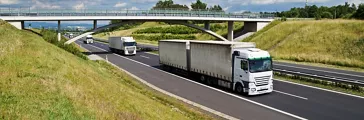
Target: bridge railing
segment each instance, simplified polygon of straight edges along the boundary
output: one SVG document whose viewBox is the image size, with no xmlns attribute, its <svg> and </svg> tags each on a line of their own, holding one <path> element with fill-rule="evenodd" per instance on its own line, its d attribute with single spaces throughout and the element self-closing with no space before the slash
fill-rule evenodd
<svg viewBox="0 0 364 120">
<path fill-rule="evenodd" d="M 221 11 L 196 10 L 175 10 L 171 9 L 161 10 L 97 10 L 87 9 L 81 10 L 59 9 L 53 9 L 49 10 L 41 9 L 19 8 L 0 8 L 0 16 L 168 16 L 191 17 L 209 17 L 232 18 L 257 18 L 262 19 L 263 18 L 271 19 L 275 17 L 274 14 L 247 13 L 228 13 Z"/>
</svg>

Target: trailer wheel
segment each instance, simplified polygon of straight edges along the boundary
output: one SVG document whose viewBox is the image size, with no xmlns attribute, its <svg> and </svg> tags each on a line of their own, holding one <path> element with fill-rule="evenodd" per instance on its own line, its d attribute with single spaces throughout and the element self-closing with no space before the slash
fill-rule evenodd
<svg viewBox="0 0 364 120">
<path fill-rule="evenodd" d="M 202 75 L 200 78 L 200 80 L 202 83 L 206 83 L 206 79 L 205 76 Z"/>
<path fill-rule="evenodd" d="M 236 83 L 235 88 L 235 92 L 240 93 L 238 94 L 242 94 L 244 92 L 243 88 L 244 89 L 242 85 L 240 83 Z"/>
</svg>

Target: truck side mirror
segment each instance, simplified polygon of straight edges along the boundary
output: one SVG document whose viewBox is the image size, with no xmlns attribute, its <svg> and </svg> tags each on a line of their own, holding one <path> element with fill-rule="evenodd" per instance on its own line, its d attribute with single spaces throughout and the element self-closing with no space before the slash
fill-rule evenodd
<svg viewBox="0 0 364 120">
<path fill-rule="evenodd" d="M 244 60 L 241 60 L 241 69 L 244 69 L 242 70 L 247 71 L 248 69 L 248 62 Z"/>
</svg>

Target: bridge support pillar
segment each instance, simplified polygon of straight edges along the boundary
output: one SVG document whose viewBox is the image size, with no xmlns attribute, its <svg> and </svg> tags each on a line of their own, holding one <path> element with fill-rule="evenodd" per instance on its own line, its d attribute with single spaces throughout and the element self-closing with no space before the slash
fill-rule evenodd
<svg viewBox="0 0 364 120">
<path fill-rule="evenodd" d="M 61 24 L 60 20 L 58 20 L 58 24 L 57 35 L 58 41 L 61 41 Z"/>
<path fill-rule="evenodd" d="M 97 29 L 97 20 L 94 20 L 93 23 L 93 30 Z"/>
<path fill-rule="evenodd" d="M 9 23 L 18 29 L 22 30 L 23 28 L 24 30 L 24 21 L 8 21 L 8 23 Z"/>
<path fill-rule="evenodd" d="M 210 22 L 209 21 L 205 21 L 204 26 L 204 27 L 206 30 L 210 30 Z"/>
<path fill-rule="evenodd" d="M 250 32 L 256 32 L 262 29 L 270 23 L 271 22 L 244 22 L 244 27 L 243 32 L 247 33 Z"/>
<path fill-rule="evenodd" d="M 233 41 L 234 37 L 233 39 L 234 35 L 234 22 L 232 21 L 228 21 L 228 39 L 226 40 L 231 41 Z"/>
</svg>

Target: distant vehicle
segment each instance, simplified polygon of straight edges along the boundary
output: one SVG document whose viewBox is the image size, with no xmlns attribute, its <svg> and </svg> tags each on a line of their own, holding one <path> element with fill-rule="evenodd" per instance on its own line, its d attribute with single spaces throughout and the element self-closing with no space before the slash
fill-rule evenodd
<svg viewBox="0 0 364 120">
<path fill-rule="evenodd" d="M 109 47 L 111 51 L 112 52 L 116 53 L 120 53 L 120 52 L 124 55 L 136 55 L 136 41 L 132 38 L 134 37 L 109 37 Z"/>
<path fill-rule="evenodd" d="M 73 33 L 70 33 L 69 36 L 69 38 L 73 38 L 74 37 Z"/>
<path fill-rule="evenodd" d="M 85 40 L 84 41 L 85 44 L 90 44 L 94 43 L 94 40 L 92 35 L 87 35 Z"/>
<path fill-rule="evenodd" d="M 236 92 L 251 95 L 256 95 L 270 93 L 273 91 L 273 81 L 272 60 L 268 52 L 255 48 L 255 43 L 237 42 L 211 41 L 199 41 L 177 40 L 163 40 L 159 42 L 159 60 L 162 68 L 168 71 L 179 73 L 194 78 L 198 78 L 200 82 L 212 85 L 216 85 L 228 88 Z"/>
</svg>

